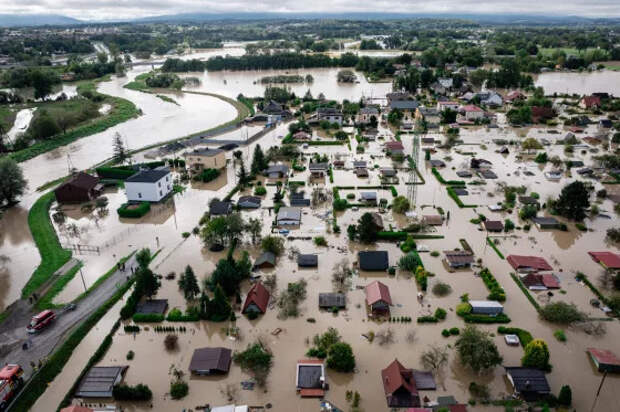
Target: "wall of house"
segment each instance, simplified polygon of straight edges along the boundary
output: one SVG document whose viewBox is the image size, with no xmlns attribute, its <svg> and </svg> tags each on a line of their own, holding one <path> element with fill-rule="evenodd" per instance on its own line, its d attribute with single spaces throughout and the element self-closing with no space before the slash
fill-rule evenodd
<svg viewBox="0 0 620 412">
<path fill-rule="evenodd" d="M 165 176 L 157 182 L 153 183 L 139 182 L 126 182 L 125 184 L 126 194 L 128 201 L 141 201 L 158 202 L 166 196 L 172 191 L 172 178 L 170 174 Z"/>
</svg>

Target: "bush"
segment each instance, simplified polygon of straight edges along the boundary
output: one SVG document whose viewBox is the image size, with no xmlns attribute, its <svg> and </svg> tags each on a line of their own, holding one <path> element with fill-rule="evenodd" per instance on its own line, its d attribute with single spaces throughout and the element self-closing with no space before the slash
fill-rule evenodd
<svg viewBox="0 0 620 412">
<path fill-rule="evenodd" d="M 141 202 L 135 207 L 129 207 L 134 205 L 127 203 L 122 204 L 117 210 L 118 216 L 125 218 L 138 218 L 142 217 L 147 214 L 150 210 L 150 202 Z"/>
<path fill-rule="evenodd" d="M 133 321 L 137 323 L 142 322 L 161 322 L 165 319 L 163 314 L 145 314 L 137 313 L 132 316 Z"/>
<path fill-rule="evenodd" d="M 553 334 L 556 339 L 561 342 L 565 342 L 567 340 L 565 332 L 562 330 L 555 330 Z"/>
<path fill-rule="evenodd" d="M 313 241 L 316 246 L 327 246 L 327 240 L 322 236 L 316 236 L 318 237 L 314 237 Z"/>
<path fill-rule="evenodd" d="M 131 350 L 127 352 L 126 359 L 129 360 L 133 360 L 135 356 L 135 352 Z"/>
<path fill-rule="evenodd" d="M 455 336 L 460 334 L 460 329 L 458 327 L 454 327 L 449 330 L 450 334 L 451 335 Z"/>
<path fill-rule="evenodd" d="M 139 384 L 135 386 L 129 386 L 125 384 L 122 384 L 113 386 L 113 398 L 117 401 L 148 401 L 152 399 L 152 392 L 148 386 L 143 384 Z"/>
<path fill-rule="evenodd" d="M 507 232 L 515 229 L 515 224 L 509 219 L 505 219 L 504 226 L 504 231 Z"/>
<path fill-rule="evenodd" d="M 555 303 L 550 303 L 540 308 L 539 314 L 543 319 L 553 323 L 564 324 L 569 324 L 580 321 L 585 320 L 585 314 L 579 311 L 575 305 L 564 302 L 553 302 Z"/>
<path fill-rule="evenodd" d="M 349 344 L 342 342 L 337 342 L 329 347 L 326 364 L 328 368 L 341 372 L 352 372 L 355 368 L 355 358 L 351 347 Z"/>
<path fill-rule="evenodd" d="M 173 334 L 169 334 L 165 337 L 164 341 L 164 345 L 166 349 L 170 351 L 173 350 L 177 349 L 178 345 L 178 336 Z"/>
<path fill-rule="evenodd" d="M 442 297 L 449 295 L 451 293 L 452 289 L 448 284 L 442 282 L 438 282 L 433 285 L 432 292 L 436 295 Z"/>
<path fill-rule="evenodd" d="M 436 317 L 432 316 L 422 316 L 417 318 L 417 323 L 437 323 L 438 321 L 438 319 Z"/>
<path fill-rule="evenodd" d="M 558 400 L 558 404 L 565 406 L 570 406 L 572 403 L 572 391 L 569 385 L 563 385 L 559 393 Z"/>
<path fill-rule="evenodd" d="M 447 314 L 446 310 L 442 308 L 437 308 L 433 316 L 439 320 L 443 320 L 446 318 Z"/>
<path fill-rule="evenodd" d="M 263 186 L 257 186 L 254 191 L 254 195 L 259 196 L 261 196 L 266 195 L 267 191 L 267 189 Z"/>
<path fill-rule="evenodd" d="M 441 333 L 443 337 L 449 337 L 450 335 L 450 331 L 447 329 L 443 329 Z"/>
<path fill-rule="evenodd" d="M 548 347 L 545 341 L 541 339 L 536 339 L 527 344 L 524 349 L 525 353 L 521 361 L 522 362 L 522 366 L 527 367 L 535 368 L 543 370 L 549 370 L 549 360 L 550 356 Z"/>
<path fill-rule="evenodd" d="M 171 381 L 170 390 L 170 394 L 173 400 L 174 399 L 180 399 L 184 397 L 188 394 L 189 388 L 187 383 L 183 381 L 179 380 L 176 381 L 172 382 Z"/>
<path fill-rule="evenodd" d="M 140 332 L 140 327 L 136 325 L 125 325 L 124 327 L 124 331 L 127 333 L 136 333 Z"/>
<path fill-rule="evenodd" d="M 512 320 L 508 316 L 502 313 L 495 316 L 491 316 L 478 314 L 468 314 L 463 317 L 466 323 L 490 324 L 495 323 L 508 323 Z"/>
<path fill-rule="evenodd" d="M 470 314 L 472 310 L 472 309 L 471 305 L 467 302 L 463 302 L 459 304 L 458 304 L 456 308 L 456 311 L 457 315 L 463 317 Z"/>
<path fill-rule="evenodd" d="M 130 169 L 114 167 L 101 167 L 95 169 L 97 174 L 100 178 L 107 179 L 124 180 L 135 174 L 136 170 L 132 168 Z"/>
<path fill-rule="evenodd" d="M 209 168 L 202 170 L 194 179 L 199 180 L 205 183 L 212 181 L 219 177 L 220 173 L 220 171 L 216 169 Z"/>
<path fill-rule="evenodd" d="M 505 302 L 506 298 L 504 289 L 501 287 L 499 283 L 490 272 L 487 267 L 480 271 L 480 275 L 485 285 L 491 293 L 486 297 L 490 300 L 495 300 L 501 302 Z"/>
<path fill-rule="evenodd" d="M 531 333 L 523 329 L 518 328 L 514 328 L 499 326 L 497 332 L 501 334 L 514 334 L 518 336 L 521 346 L 526 347 L 533 339 Z"/>
</svg>

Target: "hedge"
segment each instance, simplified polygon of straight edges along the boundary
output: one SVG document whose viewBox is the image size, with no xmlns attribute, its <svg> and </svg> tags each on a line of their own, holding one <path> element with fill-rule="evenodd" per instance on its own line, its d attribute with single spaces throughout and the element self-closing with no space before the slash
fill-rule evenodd
<svg viewBox="0 0 620 412">
<path fill-rule="evenodd" d="M 448 180 L 447 182 L 435 167 L 434 166 L 431 170 L 432 173 L 437 179 L 441 184 L 451 186 L 465 186 L 467 182 L 460 180 Z"/>
<path fill-rule="evenodd" d="M 513 334 L 517 335 L 520 341 L 520 344 L 524 347 L 534 339 L 531 333 L 523 329 L 517 328 L 512 328 L 501 326 L 500 325 L 496 331 L 500 334 Z"/>
<path fill-rule="evenodd" d="M 125 180 L 136 173 L 136 170 L 130 170 L 122 168 L 116 167 L 100 167 L 95 169 L 96 173 L 100 178 Z"/>
<path fill-rule="evenodd" d="M 503 302 L 506 300 L 505 292 L 499 283 L 487 268 L 483 268 L 480 272 L 480 275 L 485 285 L 491 293 L 488 295 L 487 299 L 492 300 Z"/>
<path fill-rule="evenodd" d="M 395 187 L 392 185 L 391 187 L 390 185 L 390 190 L 393 197 L 397 197 L 398 195 L 398 193 Z"/>
<path fill-rule="evenodd" d="M 581 272 L 578 272 L 576 279 L 579 281 L 583 281 L 594 294 L 604 303 L 608 306 L 609 306 L 609 299 L 598 290 L 589 280 L 586 275 Z M 613 312 L 618 316 L 620 316 L 620 312 L 619 314 L 617 310 Z"/>
<path fill-rule="evenodd" d="M 458 195 L 457 195 L 452 186 L 447 186 L 446 189 L 448 193 L 449 196 L 456 202 L 460 209 L 461 208 L 474 208 L 478 206 L 476 205 L 468 205 L 464 204 Z"/>
<path fill-rule="evenodd" d="M 200 320 L 199 314 L 195 313 L 188 313 L 184 314 L 180 309 L 176 308 L 171 310 L 168 314 L 166 318 L 167 321 L 176 322 L 195 322 Z"/>
<path fill-rule="evenodd" d="M 495 316 L 491 316 L 478 314 L 468 314 L 463 316 L 466 323 L 477 323 L 481 324 L 502 323 L 508 323 L 512 320 L 508 316 L 502 313 Z"/>
<path fill-rule="evenodd" d="M 133 284 L 133 280 L 130 280 L 117 290 L 117 292 L 100 307 L 82 323 L 76 329 L 59 348 L 59 349 L 50 356 L 48 361 L 43 366 L 36 375 L 34 375 L 27 386 L 28 390 L 20 393 L 19 397 L 13 405 L 13 410 L 22 411 L 30 410 L 39 397 L 47 390 L 49 383 L 53 381 L 57 375 L 61 373 L 63 368 L 72 355 L 74 350 L 82 340 L 107 312 L 125 293 Z"/>
<path fill-rule="evenodd" d="M 133 315 L 132 320 L 137 323 L 144 322 L 160 322 L 164 321 L 164 317 L 165 318 L 163 314 L 149 313 L 136 313 L 134 314 Z"/>
<path fill-rule="evenodd" d="M 403 231 L 381 231 L 377 233 L 377 235 L 379 240 L 392 241 L 402 241 L 406 240 L 408 236 L 414 239 L 442 239 L 445 237 L 442 235 L 419 234 Z"/>
<path fill-rule="evenodd" d="M 422 316 L 417 318 L 417 323 L 437 323 L 438 321 L 438 319 L 434 316 L 430 316 L 426 315 L 428 316 Z"/>
<path fill-rule="evenodd" d="M 487 236 L 487 239 L 486 237 L 487 242 L 493 249 L 502 260 L 505 259 L 504 255 L 500 252 L 496 245 L 492 240 L 491 238 Z"/>
<path fill-rule="evenodd" d="M 517 284 L 522 291 L 526 296 L 532 305 L 538 310 L 540 310 L 540 306 L 526 288 L 518 277 L 518 276 L 513 273 L 509 274 L 512 278 Z"/>
<path fill-rule="evenodd" d="M 150 210 L 150 202 L 141 202 L 138 207 L 130 209 L 128 207 L 130 206 L 129 203 L 125 203 L 120 206 L 117 210 L 118 216 L 125 218 L 138 218 L 142 217 L 147 214 Z"/>
</svg>

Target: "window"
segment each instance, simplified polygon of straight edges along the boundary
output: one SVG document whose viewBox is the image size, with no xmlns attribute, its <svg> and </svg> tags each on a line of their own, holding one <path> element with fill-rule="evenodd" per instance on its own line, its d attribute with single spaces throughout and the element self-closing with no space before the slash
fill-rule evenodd
<svg viewBox="0 0 620 412">
<path fill-rule="evenodd" d="M 168 183 L 169 179 L 169 176 L 166 176 L 166 180 Z"/>
<path fill-rule="evenodd" d="M 142 194 L 140 193 L 138 193 L 138 198 L 142 198 Z"/>
<path fill-rule="evenodd" d="M 161 182 L 158 182 L 158 187 L 161 187 Z"/>
<path fill-rule="evenodd" d="M 162 192 L 160 189 L 159 194 L 161 196 L 162 196 Z"/>
</svg>

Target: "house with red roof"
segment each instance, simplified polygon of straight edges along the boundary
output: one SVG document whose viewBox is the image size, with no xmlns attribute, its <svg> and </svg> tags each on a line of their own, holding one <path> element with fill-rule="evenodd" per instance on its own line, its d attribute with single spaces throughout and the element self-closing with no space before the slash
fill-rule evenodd
<svg viewBox="0 0 620 412">
<path fill-rule="evenodd" d="M 544 258 L 535 256 L 515 255 L 509 255 L 507 258 L 508 263 L 518 272 L 523 273 L 535 272 L 544 271 L 551 271 L 552 268 L 547 262 Z"/>
<path fill-rule="evenodd" d="M 557 277 L 553 274 L 547 274 L 529 273 L 522 277 L 521 281 L 528 289 L 533 290 L 560 289 L 560 283 Z"/>
<path fill-rule="evenodd" d="M 620 358 L 613 353 L 609 350 L 600 349 L 594 348 L 588 348 L 587 351 L 597 368 L 601 372 L 620 373 Z"/>
<path fill-rule="evenodd" d="M 461 108 L 461 112 L 463 112 L 465 116 L 465 119 L 469 121 L 474 121 L 483 117 L 484 117 L 485 111 L 480 108 L 474 105 L 466 105 Z"/>
<path fill-rule="evenodd" d="M 366 302 L 372 313 L 378 315 L 389 315 L 390 311 L 390 306 L 392 305 L 392 301 L 388 287 L 380 281 L 375 281 L 366 286 L 365 290 L 366 298 Z"/>
<path fill-rule="evenodd" d="M 270 296 L 269 292 L 260 281 L 252 286 L 248 293 L 243 306 L 242 313 L 257 313 L 263 314 L 266 312 Z"/>
<path fill-rule="evenodd" d="M 416 385 L 412 369 L 407 369 L 396 359 L 381 371 L 383 385 L 388 407 L 392 408 L 415 407 L 420 407 L 420 398 Z"/>
<path fill-rule="evenodd" d="M 389 141 L 384 144 L 385 150 L 387 152 L 390 154 L 402 154 L 404 151 L 404 147 L 401 141 Z"/>
<path fill-rule="evenodd" d="M 606 269 L 616 270 L 620 269 L 620 255 L 612 252 L 606 251 L 601 252 L 588 252 L 594 261 L 602 265 Z"/>
<path fill-rule="evenodd" d="M 592 109 L 599 108 L 601 105 L 601 100 L 599 96 L 596 96 L 592 95 L 590 96 L 583 96 L 579 102 L 579 107 L 583 109 Z"/>
<path fill-rule="evenodd" d="M 520 101 L 525 100 L 526 96 L 521 92 L 519 91 L 511 91 L 505 96 L 505 100 L 508 102 Z"/>
</svg>

